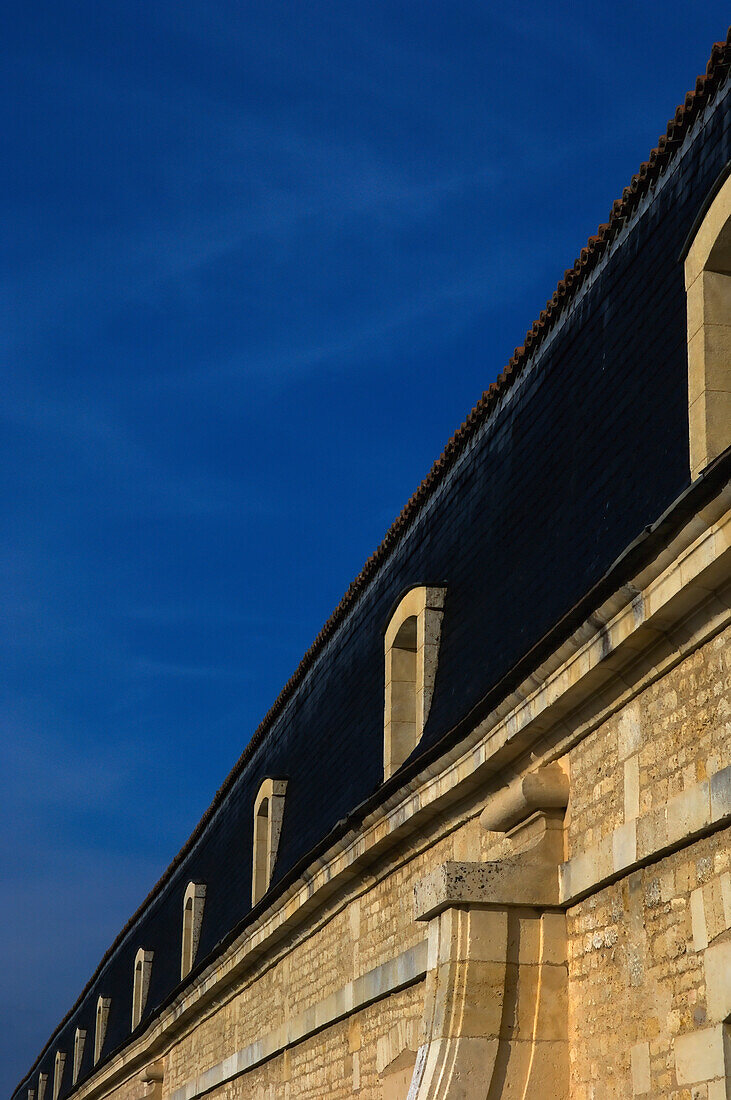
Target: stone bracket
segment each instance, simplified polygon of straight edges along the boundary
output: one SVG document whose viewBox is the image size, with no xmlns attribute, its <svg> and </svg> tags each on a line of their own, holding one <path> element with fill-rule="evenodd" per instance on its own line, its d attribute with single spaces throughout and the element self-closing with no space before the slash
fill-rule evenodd
<svg viewBox="0 0 731 1100">
<path fill-rule="evenodd" d="M 553 762 L 520 777 L 492 795 L 480 817 L 481 826 L 488 831 L 506 832 L 527 819 L 535 812 L 559 811 L 564 812 L 568 804 L 569 792 L 569 778 L 559 763 Z"/>
<path fill-rule="evenodd" d="M 164 1064 L 162 1059 L 150 1064 L 140 1072 L 139 1079 L 143 1085 L 143 1100 L 161 1100 L 164 1075 Z"/>
<path fill-rule="evenodd" d="M 415 920 L 430 920 L 448 908 L 463 905 L 500 908 L 517 907 L 545 909 L 560 907 L 557 866 L 526 865 L 517 857 L 513 859 L 475 863 L 449 861 L 442 864 L 417 884 L 414 891 Z"/>
<path fill-rule="evenodd" d="M 514 854 L 500 860 L 483 862 L 464 862 L 450 861 L 443 863 L 417 884 L 414 891 L 415 920 L 430 920 L 449 907 L 460 905 L 507 908 L 518 907 L 545 909 L 560 907 L 558 866 L 563 858 L 563 812 L 568 794 L 568 782 L 561 770 L 560 798 L 554 799 L 551 810 L 530 812 L 522 797 L 517 815 L 514 807 L 504 818 L 506 826 L 517 819 L 509 834 Z M 541 773 L 546 773 L 550 769 L 541 769 L 537 774 L 540 786 Z"/>
<path fill-rule="evenodd" d="M 529 1100 L 561 1100 L 568 1095 L 567 986 L 565 915 L 560 912 L 489 909 L 462 906 L 443 909 L 429 923 L 429 952 L 424 1014 L 425 1043 L 420 1047 L 407 1100 L 483 1100 L 509 1095 Z"/>
</svg>

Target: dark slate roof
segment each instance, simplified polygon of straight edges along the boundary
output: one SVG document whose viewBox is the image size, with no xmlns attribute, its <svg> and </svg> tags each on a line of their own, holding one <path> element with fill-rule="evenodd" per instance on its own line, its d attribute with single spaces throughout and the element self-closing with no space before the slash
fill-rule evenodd
<svg viewBox="0 0 731 1100">
<path fill-rule="evenodd" d="M 731 157 L 730 31 L 726 41 L 715 45 L 706 71 L 668 125 L 667 131 L 563 280 L 498 379 L 483 395 L 349 588 L 264 719 L 188 841 L 102 959 L 95 973 L 18 1088 L 18 1094 L 38 1071 L 52 1074 L 55 1049 L 69 1054 L 61 1100 L 69 1093 L 74 1030 L 88 1030 L 80 1081 L 92 1071 L 94 1015 L 98 996 L 112 997 L 105 1057 L 129 1041 L 133 958 L 140 945 L 156 952 L 143 1026 L 178 990 L 182 895 L 189 880 L 208 883 L 197 968 L 204 966 L 250 919 L 252 807 L 261 779 L 272 774 L 289 777 L 279 854 L 267 905 L 324 846 L 465 728 L 505 689 L 506 678 L 535 658 L 537 646 L 582 603 L 593 599 L 612 565 L 689 487 L 685 293 L 680 251 L 706 197 Z M 382 780 L 383 666 L 382 631 L 397 595 L 414 583 L 446 584 L 447 596 L 433 702 L 422 740 L 400 773 L 386 785 Z M 702 128 L 692 129 L 708 107 Z"/>
</svg>

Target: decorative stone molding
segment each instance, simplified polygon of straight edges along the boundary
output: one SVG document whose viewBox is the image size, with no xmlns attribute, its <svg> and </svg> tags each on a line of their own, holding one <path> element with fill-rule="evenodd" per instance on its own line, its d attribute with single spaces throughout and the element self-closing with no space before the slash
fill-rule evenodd
<svg viewBox="0 0 731 1100">
<path fill-rule="evenodd" d="M 283 819 L 287 779 L 266 778 L 261 784 L 254 804 L 254 831 L 252 873 L 252 904 L 256 904 L 267 891 L 276 860 Z"/>
<path fill-rule="evenodd" d="M 703 468 L 731 444 L 731 176 L 728 177 L 713 200 L 696 234 L 685 259 L 685 282 L 687 294 L 688 387 L 691 475 L 694 480 Z"/>
<path fill-rule="evenodd" d="M 564 853 L 563 818 L 568 799 L 568 777 L 556 762 L 522 777 L 492 796 L 480 820 L 488 830 L 506 832 L 514 854 L 500 860 L 481 863 L 446 862 L 415 886 L 415 919 L 429 921 L 429 967 L 424 1016 L 425 1044 L 421 1047 L 409 1091 L 409 1100 L 484 1100 L 484 1096 L 514 1096 L 526 1100 L 568 1097 L 567 953 L 565 915 L 559 911 L 558 865 Z"/>
<path fill-rule="evenodd" d="M 429 921 L 429 965 L 424 1022 L 426 1041 L 419 1050 L 408 1100 L 436 1100 L 443 1097 L 480 1100 L 490 1094 L 542 1099 L 546 1094 L 557 1100 L 568 1095 L 566 1008 L 566 943 L 564 910 L 580 894 L 600 887 L 618 871 L 624 873 L 731 820 L 731 767 L 676 796 L 660 809 L 627 822 L 604 840 L 601 852 L 583 852 L 560 866 L 563 840 L 560 804 L 568 794 L 566 775 L 554 765 L 522 778 L 495 796 L 480 819 L 492 830 L 506 831 L 516 854 L 488 863 L 446 862 L 415 886 L 415 919 Z M 714 1026 L 675 1038 L 676 1075 L 680 1085 L 708 1085 L 708 1095 L 722 1099 L 731 1076 L 731 1039 L 727 1022 L 731 1015 L 731 877 L 726 873 L 693 892 L 690 905 L 695 949 L 704 951 L 708 1019 Z M 647 1044 L 639 1043 L 631 1051 L 632 1076 L 637 1096 L 648 1092 L 650 1079 Z M 628 848 L 624 834 L 631 828 L 634 842 Z"/>
<path fill-rule="evenodd" d="M 108 1021 L 111 1002 L 111 998 L 105 998 L 100 996 L 97 1003 L 95 1022 L 94 1065 L 98 1062 L 102 1052 Z"/>
<path fill-rule="evenodd" d="M 523 855 L 485 863 L 446 861 L 417 884 L 414 890 L 414 911 L 416 920 L 427 920 L 456 905 L 531 907 L 559 907 L 558 871 L 558 858 L 563 846 L 562 829 L 551 823 L 536 848 L 531 851 L 532 860 Z"/>
<path fill-rule="evenodd" d="M 162 1059 L 150 1064 L 140 1073 L 139 1078 L 143 1085 L 144 1089 L 144 1100 L 161 1100 L 164 1077 L 164 1064 Z"/>
<path fill-rule="evenodd" d="M 384 728 L 384 778 L 388 779 L 403 763 L 419 742 L 430 710 L 436 673 L 445 595 L 446 589 L 422 586 L 410 589 L 399 602 L 386 628 L 384 640 L 385 675 Z"/>
<path fill-rule="evenodd" d="M 556 762 L 520 777 L 490 797 L 488 804 L 480 817 L 481 826 L 488 831 L 507 832 L 537 811 L 550 812 L 556 810 L 563 814 L 568 804 L 569 790 L 569 779 L 560 764 Z"/>
<path fill-rule="evenodd" d="M 181 981 L 192 970 L 198 947 L 202 923 L 206 892 L 206 885 L 190 882 L 186 889 L 183 901 L 183 920 L 181 954 Z"/>
</svg>

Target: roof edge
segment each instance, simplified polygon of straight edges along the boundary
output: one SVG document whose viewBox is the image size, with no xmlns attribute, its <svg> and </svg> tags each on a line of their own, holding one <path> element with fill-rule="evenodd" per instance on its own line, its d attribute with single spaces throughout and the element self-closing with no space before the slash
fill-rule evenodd
<svg viewBox="0 0 731 1100">
<path fill-rule="evenodd" d="M 554 292 L 495 381 L 486 389 L 387 531 L 384 538 L 356 576 L 283 687 L 185 843 L 107 949 L 84 988 L 42 1048 L 38 1056 L 10 1094 L 14 1097 L 34 1072 L 55 1038 L 75 1013 L 103 969 L 146 908 L 161 891 L 194 846 L 248 762 L 254 754 L 319 655 L 383 563 L 388 559 L 413 521 L 452 468 L 464 449 L 525 369 L 645 195 L 669 166 L 694 122 L 724 84 L 731 68 L 731 25 L 724 40 L 713 44 L 705 73 L 698 76 L 694 88 L 686 94 L 651 153 L 612 206 L 608 220 L 600 225 L 560 280 Z"/>
</svg>

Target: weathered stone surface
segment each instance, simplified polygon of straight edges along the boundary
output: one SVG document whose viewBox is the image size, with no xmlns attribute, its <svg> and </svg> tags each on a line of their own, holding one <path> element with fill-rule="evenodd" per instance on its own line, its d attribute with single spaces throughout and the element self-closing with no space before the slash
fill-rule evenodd
<svg viewBox="0 0 731 1100">
<path fill-rule="evenodd" d="M 678 1037 L 675 1041 L 675 1055 L 677 1082 L 680 1086 L 706 1083 L 710 1081 L 724 1078 L 726 1074 L 726 1066 L 724 1032 L 721 1024 Z"/>
<path fill-rule="evenodd" d="M 533 864 L 525 865 L 519 858 L 513 861 L 506 860 L 481 863 L 459 863 L 451 861 L 436 869 L 415 887 L 415 916 L 417 920 L 427 920 L 449 907 L 456 905 L 537 906 L 543 908 L 558 905 L 558 880 L 556 867 Z"/>
<path fill-rule="evenodd" d="M 568 803 L 569 793 L 569 780 L 567 774 L 557 762 L 540 768 L 518 779 L 491 798 L 480 819 L 482 827 L 490 831 L 507 831 L 523 821 L 536 811 L 564 810 Z"/>
</svg>

